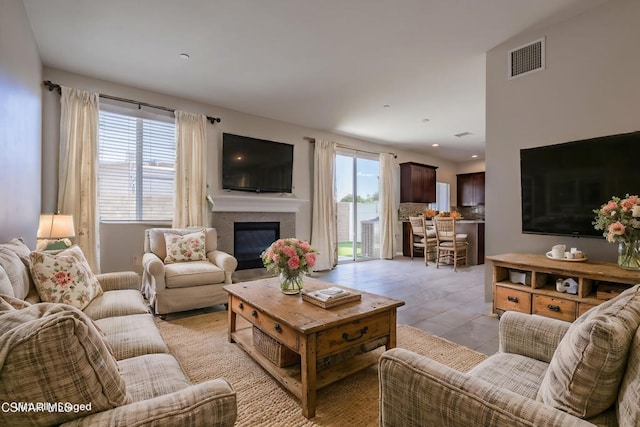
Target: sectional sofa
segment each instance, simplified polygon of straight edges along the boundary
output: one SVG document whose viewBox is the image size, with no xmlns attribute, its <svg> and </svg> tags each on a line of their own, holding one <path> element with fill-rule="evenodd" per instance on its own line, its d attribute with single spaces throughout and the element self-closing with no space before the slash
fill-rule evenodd
<svg viewBox="0 0 640 427">
<path fill-rule="evenodd" d="M 399 348 L 385 352 L 379 362 L 380 396 L 380 425 L 388 427 L 429 426 L 484 427 L 488 426 L 511 427 L 517 426 L 528 427 L 608 426 L 637 427 L 640 423 L 640 285 L 635 285 L 614 298 L 589 310 L 572 323 L 540 316 L 508 311 L 501 316 L 499 329 L 500 351 L 464 374 L 421 355 Z"/>
<path fill-rule="evenodd" d="M 0 425 L 71 426 L 233 426 L 237 413 L 235 390 L 223 378 L 192 385 L 178 362 L 170 353 L 140 292 L 140 277 L 135 273 L 129 272 L 95 275 L 101 289 L 82 310 L 69 304 L 42 302 L 31 273 L 31 251 L 19 238 L 0 245 Z"/>
</svg>

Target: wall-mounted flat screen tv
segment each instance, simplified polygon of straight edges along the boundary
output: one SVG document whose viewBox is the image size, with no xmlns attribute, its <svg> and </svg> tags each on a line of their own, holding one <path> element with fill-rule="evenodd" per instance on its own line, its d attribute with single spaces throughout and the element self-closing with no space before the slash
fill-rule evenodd
<svg viewBox="0 0 640 427">
<path fill-rule="evenodd" d="M 223 132 L 222 183 L 222 189 L 258 192 L 283 193 L 292 193 L 293 154 L 293 145 L 231 134 Z"/>
<path fill-rule="evenodd" d="M 640 132 L 634 132 L 546 146 L 520 150 L 521 179 L 522 227 L 523 233 L 530 233 L 592 237 L 602 237 L 602 231 L 595 230 L 592 223 L 595 216 L 593 210 L 598 208 L 614 196 L 623 197 L 627 194 L 640 194 Z"/>
</svg>

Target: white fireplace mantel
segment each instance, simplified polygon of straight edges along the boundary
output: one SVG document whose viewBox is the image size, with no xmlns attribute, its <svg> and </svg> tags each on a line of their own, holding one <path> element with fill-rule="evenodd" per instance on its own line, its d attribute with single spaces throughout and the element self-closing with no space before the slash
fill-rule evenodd
<svg viewBox="0 0 640 427">
<path fill-rule="evenodd" d="M 215 212 L 298 212 L 300 208 L 303 204 L 308 202 L 308 200 L 285 196 L 279 197 L 255 195 L 248 196 L 230 195 L 218 195 L 213 196 L 214 204 L 212 211 Z"/>
</svg>

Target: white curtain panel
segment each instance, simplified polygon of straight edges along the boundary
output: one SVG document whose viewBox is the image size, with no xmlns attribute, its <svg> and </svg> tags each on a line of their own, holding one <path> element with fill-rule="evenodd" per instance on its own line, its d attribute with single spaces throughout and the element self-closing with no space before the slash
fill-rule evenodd
<svg viewBox="0 0 640 427">
<path fill-rule="evenodd" d="M 394 156 L 389 153 L 380 153 L 380 220 L 381 246 L 380 259 L 393 259 L 395 252 L 395 235 L 397 221 L 396 212 L 397 212 L 396 205 L 396 182 L 395 163 Z"/>
<path fill-rule="evenodd" d="M 314 267 L 314 271 L 330 270 L 337 265 L 337 223 L 334 184 L 335 156 L 335 142 L 316 139 L 314 150 L 314 183 L 311 246 L 318 251 L 317 261 Z"/>
<path fill-rule="evenodd" d="M 58 209 L 60 213 L 73 215 L 76 233 L 75 242 L 82 250 L 93 272 L 100 273 L 99 247 L 99 220 L 97 198 L 98 131 L 99 115 L 99 95 L 62 86 L 61 93 L 60 137 L 58 191 Z"/>
<path fill-rule="evenodd" d="M 173 228 L 183 228 L 193 226 L 206 226 L 208 221 L 206 195 L 206 155 L 207 151 L 206 130 L 206 116 L 182 111 L 175 111 L 176 122 L 176 168 Z"/>
</svg>

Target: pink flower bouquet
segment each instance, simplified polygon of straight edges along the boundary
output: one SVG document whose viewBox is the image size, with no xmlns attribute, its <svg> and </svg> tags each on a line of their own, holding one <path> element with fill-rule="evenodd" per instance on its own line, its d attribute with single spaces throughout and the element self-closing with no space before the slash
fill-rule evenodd
<svg viewBox="0 0 640 427">
<path fill-rule="evenodd" d="M 618 255 L 618 264 L 622 269 L 636 270 L 640 270 L 640 198 L 636 195 L 628 195 L 623 199 L 614 196 L 611 200 L 604 204 L 598 209 L 592 210 L 596 215 L 593 225 L 596 230 L 603 230 L 603 236 L 610 242 L 619 242 Z"/>
<path fill-rule="evenodd" d="M 299 276 L 301 272 L 309 273 L 316 262 L 317 251 L 311 247 L 309 243 L 305 241 L 293 238 L 280 239 L 275 242 L 261 254 L 262 261 L 267 270 L 277 275 L 281 274 L 286 277 L 294 277 Z"/>
<path fill-rule="evenodd" d="M 596 230 L 603 230 L 603 236 L 610 242 L 622 242 L 637 241 L 640 237 L 640 201 L 637 195 L 628 196 L 628 193 L 624 199 L 615 196 L 609 201 L 601 206 L 600 208 L 593 211 L 596 215 L 593 225 Z"/>
</svg>

